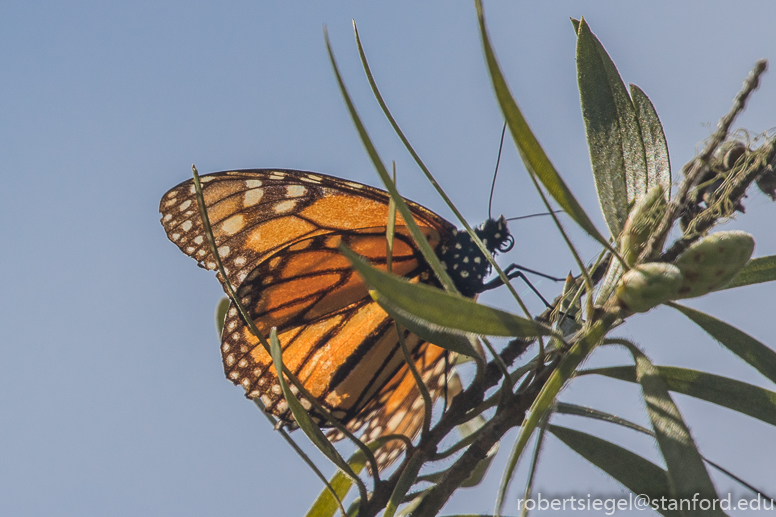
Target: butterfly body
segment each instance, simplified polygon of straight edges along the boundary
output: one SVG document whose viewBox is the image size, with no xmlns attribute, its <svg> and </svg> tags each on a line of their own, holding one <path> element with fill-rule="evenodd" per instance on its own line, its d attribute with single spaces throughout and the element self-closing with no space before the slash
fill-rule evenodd
<svg viewBox="0 0 776 517">
<path fill-rule="evenodd" d="M 265 336 L 276 326 L 285 364 L 331 413 L 355 431 L 365 424 L 368 439 L 393 432 L 414 436 L 422 423 L 423 403 L 401 351 L 394 321 L 369 297 L 368 288 L 337 249 L 342 244 L 368 259 L 375 267 L 387 269 L 386 227 L 389 197 L 383 190 L 321 174 L 298 171 L 258 169 L 217 173 L 201 177 L 202 190 L 216 243 L 227 277 L 256 325 Z M 223 327 L 221 349 L 226 375 L 233 383 L 241 385 L 249 398 L 259 398 L 268 410 L 287 423 L 292 421 L 270 357 L 231 303 Z M 453 225 L 419 204 L 408 202 L 413 217 L 462 294 L 472 297 L 483 290 L 483 279 L 489 272 L 489 264 L 465 232 L 458 232 Z M 193 181 L 187 181 L 170 190 L 161 200 L 160 210 L 167 235 L 179 248 L 206 269 L 217 269 L 199 218 Z M 391 271 L 417 282 L 438 285 L 401 217 L 397 213 Z M 440 394 L 448 368 L 444 350 L 404 330 L 406 344 L 432 396 Z M 489 221 L 476 231 L 491 252 L 508 250 L 513 242 L 503 219 Z M 384 451 L 381 464 L 387 464 L 399 453 L 398 446 Z M 310 402 L 301 398 L 302 405 L 310 409 Z"/>
</svg>

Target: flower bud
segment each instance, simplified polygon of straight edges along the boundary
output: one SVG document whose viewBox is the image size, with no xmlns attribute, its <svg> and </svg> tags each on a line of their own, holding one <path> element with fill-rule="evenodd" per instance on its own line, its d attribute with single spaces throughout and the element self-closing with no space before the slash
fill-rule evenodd
<svg viewBox="0 0 776 517">
<path fill-rule="evenodd" d="M 666 263 L 653 263 L 639 264 L 624 274 L 616 289 L 616 295 L 619 299 L 620 305 L 635 312 L 646 312 L 657 305 L 676 298 L 682 283 L 682 274 L 676 266 Z"/>
<path fill-rule="evenodd" d="M 684 280 L 677 298 L 689 298 L 696 297 L 721 288 L 730 281 L 750 258 L 754 249 L 754 238 L 744 231 L 731 231 L 717 232 L 706 237 L 693 244 L 678 257 L 674 263 L 682 273 Z"/>
<path fill-rule="evenodd" d="M 627 265 L 631 267 L 635 264 L 649 237 L 656 229 L 666 208 L 666 202 L 664 190 L 661 185 L 656 185 L 649 190 L 646 195 L 636 202 L 625 223 L 620 240 L 620 251 Z M 655 253 L 659 253 L 662 243 L 657 248 Z"/>
</svg>

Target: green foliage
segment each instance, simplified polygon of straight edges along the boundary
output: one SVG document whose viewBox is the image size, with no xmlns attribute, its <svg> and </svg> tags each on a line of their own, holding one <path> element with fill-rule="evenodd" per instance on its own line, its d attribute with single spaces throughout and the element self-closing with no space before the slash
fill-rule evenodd
<svg viewBox="0 0 776 517">
<path fill-rule="evenodd" d="M 635 494 L 718 497 L 702 456 L 670 392 L 686 394 L 776 426 L 776 392 L 724 377 L 690 369 L 654 365 L 646 354 L 629 341 L 609 338 L 611 332 L 630 318 L 663 303 L 673 307 L 770 380 L 776 383 L 776 353 L 749 335 L 707 314 L 673 303 L 677 298 L 703 296 L 712 291 L 776 280 L 776 257 L 751 258 L 755 238 L 741 232 L 705 233 L 722 218 L 703 206 L 694 169 L 705 166 L 699 158 L 684 168 L 686 175 L 671 197 L 671 171 L 666 139 L 656 110 L 644 92 L 634 84 L 627 88 L 607 52 L 584 19 L 572 21 L 577 38 L 577 77 L 595 187 L 609 236 L 600 233 L 541 147 L 511 93 L 488 37 L 482 3 L 476 3 L 485 60 L 494 92 L 520 156 L 544 203 L 556 203 L 580 229 L 599 243 L 605 257 L 600 267 L 586 267 L 554 213 L 553 217 L 581 271 L 555 301 L 555 306 L 579 310 L 573 326 L 567 325 L 568 314 L 557 310 L 529 319 L 461 297 L 416 224 L 361 121 L 339 71 L 328 38 L 326 42 L 335 76 L 356 129 L 395 206 L 444 290 L 410 281 L 375 268 L 347 248 L 340 249 L 372 290 L 370 295 L 400 324 L 427 341 L 476 360 L 475 380 L 448 400 L 444 415 L 436 422 L 427 422 L 419 440 L 406 451 L 406 459 L 389 479 L 376 481 L 369 494 L 359 475 L 367 463 L 376 477 L 373 452 L 383 442 L 364 445 L 346 462 L 305 410 L 305 400 L 322 412 L 291 375 L 280 375 L 281 387 L 296 422 L 315 445 L 340 470 L 314 504 L 307 516 L 328 517 L 336 512 L 354 484 L 360 495 L 347 514 L 435 516 L 456 489 L 478 484 L 487 471 L 505 433 L 517 425 L 520 429 L 505 468 L 494 511 L 499 515 L 521 458 L 534 434 L 539 434 L 525 496 L 530 497 L 532 475 L 540 466 L 538 452 L 546 430 Z M 561 403 L 557 395 L 574 379 L 590 373 L 639 384 L 651 430 L 597 410 Z M 555 413 L 573 414 L 604 421 L 653 436 L 666 469 L 606 439 L 552 423 Z M 748 187 L 775 162 L 776 144 L 770 140 L 760 154 L 766 158 L 739 162 L 713 196 L 713 206 L 738 206 Z M 366 54 L 356 31 L 357 45 L 369 83 L 387 117 L 408 150 L 484 252 L 484 247 L 446 196 L 410 144 L 382 98 L 367 63 Z M 582 371 L 579 367 L 600 345 L 621 344 L 632 354 L 632 364 Z M 484 335 L 517 338 L 487 363 L 476 339 Z M 681 218 L 704 219 L 666 248 L 666 237 Z M 439 443 L 457 427 L 465 432 L 462 440 L 445 453 L 439 453 Z M 281 346 L 273 329 L 269 345 L 277 372 L 283 371 Z M 512 367 L 515 357 L 538 337 L 541 346 L 532 358 Z M 713 139 L 701 155 L 710 157 L 728 137 L 728 121 L 720 138 Z M 422 469 L 445 457 L 457 457 L 450 466 L 427 475 Z M 732 120 L 744 105 L 739 102 L 726 120 Z M 226 305 L 220 305 L 216 322 L 222 322 Z M 419 481 L 435 484 L 411 492 Z M 741 95 L 751 94 L 755 76 Z M 720 510 L 702 515 L 724 515 Z M 681 515 L 667 509 L 663 515 Z"/>
</svg>

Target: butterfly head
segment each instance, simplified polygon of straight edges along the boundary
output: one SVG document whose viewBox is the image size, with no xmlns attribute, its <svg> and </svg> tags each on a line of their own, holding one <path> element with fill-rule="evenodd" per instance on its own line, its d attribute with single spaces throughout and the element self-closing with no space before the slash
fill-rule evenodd
<svg viewBox="0 0 776 517">
<path fill-rule="evenodd" d="M 441 248 L 440 259 L 461 294 L 465 296 L 472 297 L 483 290 L 484 279 L 490 272 L 491 267 L 489 263 L 467 232 L 457 230 Z M 474 231 L 491 254 L 510 251 L 514 245 L 514 240 L 507 227 L 503 216 L 498 219 L 489 219 Z"/>
</svg>

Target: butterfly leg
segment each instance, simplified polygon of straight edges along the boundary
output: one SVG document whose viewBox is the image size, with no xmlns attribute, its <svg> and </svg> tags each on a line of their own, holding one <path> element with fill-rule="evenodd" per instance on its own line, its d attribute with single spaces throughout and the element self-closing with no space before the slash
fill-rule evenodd
<svg viewBox="0 0 776 517">
<path fill-rule="evenodd" d="M 523 271 L 554 281 L 565 281 L 565 279 L 553 277 L 528 268 L 523 267 L 516 264 L 510 264 L 504 271 L 504 272 L 509 280 L 517 278 L 522 279 L 535 294 L 540 298 L 547 308 L 552 308 L 552 306 L 535 287 L 525 275 Z M 500 276 L 489 282 L 483 284 L 483 291 L 490 290 L 505 285 Z"/>
</svg>

